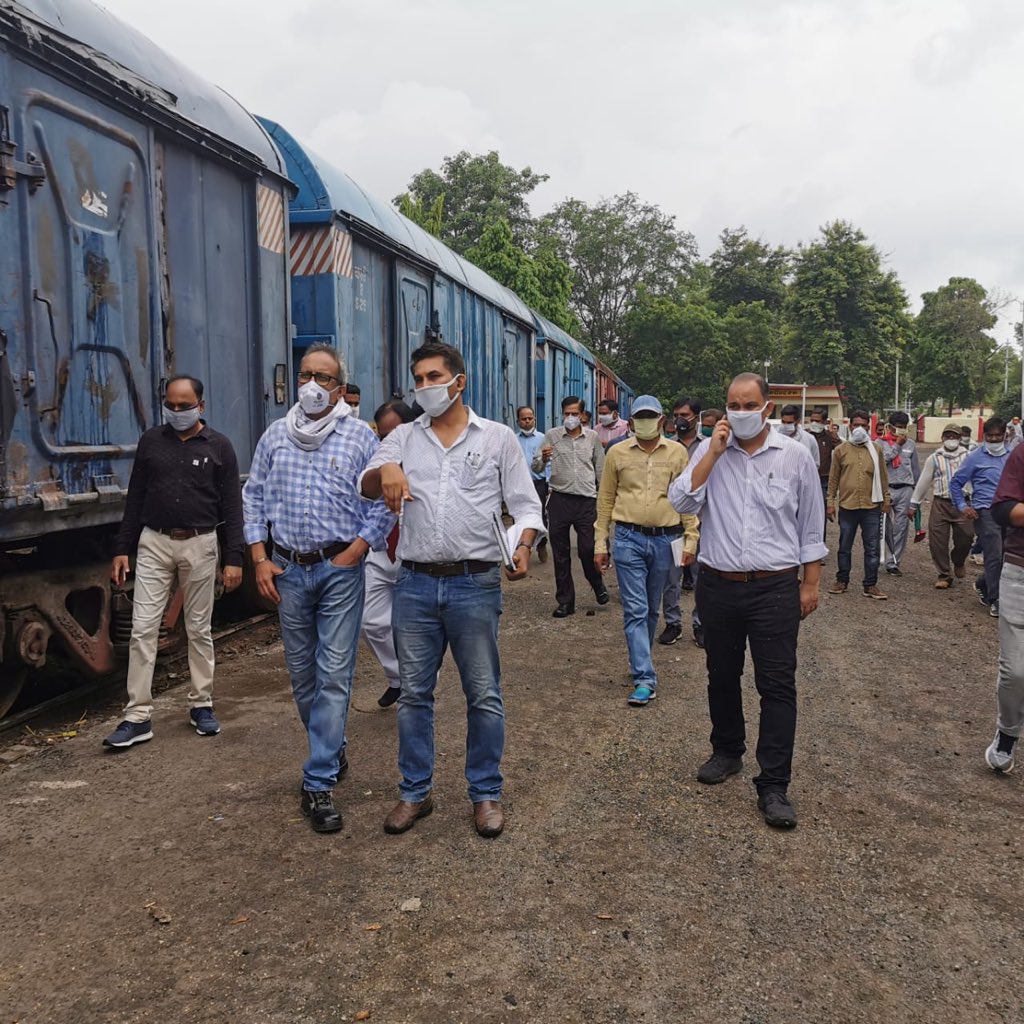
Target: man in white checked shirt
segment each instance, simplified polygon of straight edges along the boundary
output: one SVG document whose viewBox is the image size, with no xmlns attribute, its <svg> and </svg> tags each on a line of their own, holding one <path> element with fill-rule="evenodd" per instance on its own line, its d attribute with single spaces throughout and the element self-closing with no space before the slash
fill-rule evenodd
<svg viewBox="0 0 1024 1024">
<path fill-rule="evenodd" d="M 748 638 L 761 707 L 757 757 L 761 772 L 753 780 L 758 792 L 758 806 L 770 826 L 793 828 L 797 818 L 787 795 L 796 727 L 796 655 L 799 623 L 818 607 L 821 559 L 828 553 L 822 539 L 824 519 L 818 471 L 806 447 L 772 430 L 767 422 L 773 408 L 764 379 L 748 372 L 733 379 L 728 392 L 727 413 L 669 489 L 669 500 L 680 513 L 701 515 L 701 564 L 696 597 L 704 632 L 713 756 L 698 770 L 697 779 L 706 784 L 720 783 L 741 770 L 746 739 L 740 687 Z"/>
<path fill-rule="evenodd" d="M 346 381 L 345 368 L 335 349 L 318 343 L 307 349 L 298 372 L 299 402 L 268 428 L 258 442 L 243 495 L 244 531 L 255 568 L 259 594 L 278 605 L 282 638 L 295 701 L 308 737 L 309 755 L 303 770 L 301 810 L 317 833 L 341 830 L 342 818 L 333 803 L 333 787 L 347 768 L 345 729 L 362 614 L 364 591 L 364 557 L 370 549 L 381 550 L 396 519 L 384 507 L 366 504 L 357 493 L 356 479 L 380 444 L 368 426 L 351 415 L 350 406 L 343 401 Z M 267 555 L 268 524 L 272 524 L 274 547 L 272 558 Z"/>
<path fill-rule="evenodd" d="M 505 732 L 497 637 L 501 603 L 501 549 L 493 526 L 504 502 L 520 533 L 518 546 L 511 546 L 515 570 L 505 572 L 510 580 L 525 577 L 533 544 L 543 533 L 542 511 L 533 481 L 515 434 L 506 426 L 479 417 L 462 402 L 466 381 L 464 360 L 458 350 L 439 342 L 428 342 L 411 355 L 416 400 L 425 411 L 414 423 L 400 425 L 385 439 L 360 479 L 360 490 L 369 499 L 383 498 L 389 508 L 402 514 L 397 553 L 401 566 L 391 618 L 402 686 L 398 704 L 400 800 L 383 822 L 386 833 L 403 833 L 433 810 L 434 728 L 434 691 L 444 650 L 450 646 L 467 701 L 467 747 L 465 771 L 477 834 L 489 839 L 503 830 L 501 761 Z"/>
</svg>

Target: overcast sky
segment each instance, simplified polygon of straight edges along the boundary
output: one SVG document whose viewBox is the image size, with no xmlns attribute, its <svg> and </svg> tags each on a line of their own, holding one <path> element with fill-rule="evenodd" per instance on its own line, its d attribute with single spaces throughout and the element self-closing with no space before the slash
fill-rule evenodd
<svg viewBox="0 0 1024 1024">
<path fill-rule="evenodd" d="M 694 233 L 704 256 L 713 250 L 720 230 L 741 225 L 770 243 L 791 245 L 811 239 L 829 219 L 846 218 L 862 229 L 900 275 L 913 301 L 953 276 L 970 276 L 1014 299 L 1024 299 L 1024 4 L 1014 0 L 472 0 L 125 0 L 106 0 L 103 5 L 255 111 L 270 116 L 384 199 L 402 191 L 414 173 L 463 148 L 475 153 L 497 148 L 504 161 L 551 175 L 533 196 L 533 212 L 539 214 L 567 195 L 590 201 L 630 189 L 676 216 L 678 226 Z M 1021 311 L 1008 305 L 995 332 L 1003 340 Z"/>
</svg>

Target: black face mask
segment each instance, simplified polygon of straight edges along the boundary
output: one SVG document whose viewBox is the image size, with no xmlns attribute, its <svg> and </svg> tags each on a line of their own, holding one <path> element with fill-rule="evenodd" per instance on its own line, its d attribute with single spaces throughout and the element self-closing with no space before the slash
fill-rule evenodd
<svg viewBox="0 0 1024 1024">
<path fill-rule="evenodd" d="M 696 425 L 696 421 L 682 417 L 676 417 L 675 419 L 676 431 L 678 435 L 682 435 L 690 433 Z"/>
</svg>

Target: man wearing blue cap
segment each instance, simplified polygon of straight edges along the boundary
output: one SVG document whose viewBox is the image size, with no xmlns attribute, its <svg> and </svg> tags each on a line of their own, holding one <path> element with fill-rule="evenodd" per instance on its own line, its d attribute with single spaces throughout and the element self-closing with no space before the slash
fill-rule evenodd
<svg viewBox="0 0 1024 1024">
<path fill-rule="evenodd" d="M 615 522 L 615 562 L 634 689 L 627 701 L 634 706 L 644 706 L 657 696 L 657 678 L 652 661 L 651 650 L 659 616 L 661 600 L 673 561 L 672 541 L 683 538 L 686 555 L 692 561 L 698 544 L 697 517 L 677 513 L 668 500 L 668 487 L 686 468 L 688 458 L 685 447 L 662 436 L 665 416 L 660 402 L 654 396 L 642 395 L 632 403 L 630 425 L 634 435 L 608 448 L 598 494 L 594 563 L 603 574 L 609 567 L 608 542 L 610 523 Z"/>
</svg>

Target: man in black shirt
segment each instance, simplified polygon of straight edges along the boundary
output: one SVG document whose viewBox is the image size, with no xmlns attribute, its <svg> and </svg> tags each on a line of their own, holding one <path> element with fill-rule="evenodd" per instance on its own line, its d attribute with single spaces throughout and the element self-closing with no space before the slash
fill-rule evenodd
<svg viewBox="0 0 1024 1024">
<path fill-rule="evenodd" d="M 214 659 L 211 620 L 218 561 L 218 532 L 224 559 L 224 589 L 229 592 L 239 586 L 244 546 L 239 473 L 236 455 L 228 438 L 205 425 L 202 381 L 188 376 L 174 376 L 167 384 L 164 405 L 165 424 L 148 429 L 140 439 L 131 476 L 123 519 L 116 540 L 110 578 L 120 587 L 129 572 L 129 553 L 137 547 L 136 577 L 133 595 L 133 627 L 129 652 L 128 687 L 129 699 L 124 720 L 104 742 L 106 747 L 123 748 L 151 739 L 152 683 L 160 626 L 175 577 L 182 589 L 191 686 L 187 696 L 192 724 L 200 736 L 214 736 L 221 730 L 212 710 Z"/>
</svg>

